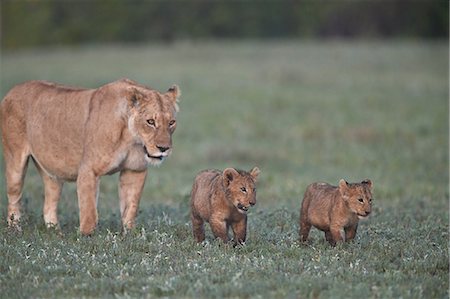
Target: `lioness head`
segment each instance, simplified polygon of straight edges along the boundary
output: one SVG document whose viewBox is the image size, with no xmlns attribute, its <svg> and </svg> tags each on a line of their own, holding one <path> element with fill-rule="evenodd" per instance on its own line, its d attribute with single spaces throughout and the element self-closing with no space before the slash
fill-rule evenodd
<svg viewBox="0 0 450 299">
<path fill-rule="evenodd" d="M 365 180 L 360 183 L 347 183 L 345 180 L 341 179 L 339 183 L 339 189 L 342 196 L 351 211 L 357 214 L 359 219 L 366 217 L 371 213 L 372 205 L 372 195 L 371 190 L 373 186 L 371 180 Z"/>
<path fill-rule="evenodd" d="M 178 109 L 177 101 L 180 95 L 179 88 L 174 84 L 166 93 L 162 94 L 156 91 L 135 86 L 131 87 L 129 99 L 130 114 L 128 120 L 128 127 L 135 139 L 142 145 L 146 160 L 150 163 L 156 165 L 160 164 L 172 151 L 172 135 L 176 128 L 176 116 Z"/>
<path fill-rule="evenodd" d="M 232 168 L 226 168 L 223 172 L 223 182 L 226 189 L 226 195 L 228 200 L 230 200 L 240 213 L 246 213 L 250 206 L 256 205 L 256 179 L 260 171 L 258 167 L 254 167 L 250 172 L 243 171 Z"/>
</svg>

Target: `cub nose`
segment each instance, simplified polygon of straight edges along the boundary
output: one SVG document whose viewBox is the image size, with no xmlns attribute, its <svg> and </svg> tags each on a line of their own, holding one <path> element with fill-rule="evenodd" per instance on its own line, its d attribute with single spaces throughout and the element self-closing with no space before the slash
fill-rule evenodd
<svg viewBox="0 0 450 299">
<path fill-rule="evenodd" d="M 161 146 L 157 145 L 157 147 L 161 152 L 165 152 L 169 149 L 171 148 L 166 146 Z"/>
<path fill-rule="evenodd" d="M 366 211 L 366 216 L 368 216 L 371 212 L 372 211 Z"/>
</svg>

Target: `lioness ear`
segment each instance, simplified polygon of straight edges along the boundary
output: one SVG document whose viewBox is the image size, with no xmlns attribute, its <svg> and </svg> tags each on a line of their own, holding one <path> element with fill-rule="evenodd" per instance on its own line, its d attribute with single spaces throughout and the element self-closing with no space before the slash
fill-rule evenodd
<svg viewBox="0 0 450 299">
<path fill-rule="evenodd" d="M 370 179 L 366 179 L 362 181 L 361 184 L 364 184 L 368 186 L 370 190 L 371 189 L 373 188 L 373 184 L 371 180 Z"/>
<path fill-rule="evenodd" d="M 181 92 L 178 86 L 174 84 L 173 86 L 168 89 L 167 93 L 170 94 L 174 101 L 178 101 L 180 96 L 181 96 Z"/>
<path fill-rule="evenodd" d="M 233 168 L 226 168 L 223 172 L 223 176 L 224 184 L 227 188 L 228 187 L 230 183 L 235 177 L 239 175 L 239 173 Z"/>
<path fill-rule="evenodd" d="M 259 168 L 255 166 L 250 172 L 250 174 L 256 182 L 256 180 L 257 178 L 260 173 L 260 169 Z"/>
<path fill-rule="evenodd" d="M 344 197 L 346 197 L 346 193 L 348 189 L 348 183 L 343 179 L 342 178 L 339 182 L 339 188 L 340 194 Z"/>
<path fill-rule="evenodd" d="M 131 108 L 132 107 L 137 107 L 139 106 L 141 101 L 143 100 L 144 96 L 140 91 L 134 88 L 132 88 L 128 97 L 128 102 Z"/>
</svg>

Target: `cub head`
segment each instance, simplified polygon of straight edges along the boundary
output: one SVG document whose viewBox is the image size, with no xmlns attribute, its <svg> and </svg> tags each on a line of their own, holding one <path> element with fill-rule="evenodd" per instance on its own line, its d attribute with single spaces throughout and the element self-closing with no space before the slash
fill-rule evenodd
<svg viewBox="0 0 450 299">
<path fill-rule="evenodd" d="M 172 135 L 176 128 L 176 115 L 178 111 L 178 107 L 177 102 L 180 95 L 180 89 L 174 84 L 166 93 L 162 93 L 140 86 L 131 86 L 128 98 L 129 114 L 128 123 L 128 127 L 131 133 L 138 143 L 142 144 L 143 150 L 146 161 L 154 165 L 159 165 L 165 158 L 169 156 L 172 150 Z"/>
<path fill-rule="evenodd" d="M 347 183 L 345 180 L 341 179 L 339 183 L 339 187 L 340 193 L 343 199 L 347 204 L 349 208 L 352 212 L 357 214 L 358 218 L 361 219 L 367 217 L 371 213 L 372 205 L 372 189 L 373 185 L 371 180 L 367 179 L 359 183 Z"/>
<path fill-rule="evenodd" d="M 233 205 L 239 212 L 244 214 L 248 212 L 249 207 L 256 204 L 256 181 L 257 177 L 260 172 L 259 167 L 255 167 L 249 172 L 238 170 L 231 168 L 226 168 L 223 172 L 223 182 L 226 192 L 226 196 L 228 200 L 230 200 Z"/>
</svg>

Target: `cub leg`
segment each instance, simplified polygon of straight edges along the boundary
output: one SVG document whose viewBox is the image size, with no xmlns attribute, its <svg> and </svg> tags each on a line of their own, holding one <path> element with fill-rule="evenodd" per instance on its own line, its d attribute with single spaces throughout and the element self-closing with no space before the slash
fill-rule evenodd
<svg viewBox="0 0 450 299">
<path fill-rule="evenodd" d="M 211 216 L 209 223 L 210 223 L 211 229 L 213 233 L 216 238 L 220 238 L 224 243 L 228 243 L 228 232 L 227 228 L 228 228 L 225 220 L 218 217 Z"/>
<path fill-rule="evenodd" d="M 312 225 L 303 217 L 301 217 L 300 222 L 300 227 L 299 234 L 302 242 L 306 242 L 308 238 Z"/>
<path fill-rule="evenodd" d="M 147 170 L 141 172 L 137 172 L 128 170 L 123 170 L 120 172 L 119 183 L 119 187 L 120 209 L 123 227 L 125 231 L 131 229 L 135 226 L 135 220 L 137 213 L 147 173 Z"/>
<path fill-rule="evenodd" d="M 345 228 L 345 240 L 348 241 L 353 240 L 355 238 L 357 230 L 358 224 L 356 224 L 347 228 Z"/>
<path fill-rule="evenodd" d="M 199 216 L 197 215 L 193 212 L 191 212 L 191 217 L 193 232 L 194 237 L 198 243 L 199 243 L 203 242 L 205 238 L 204 223 L 203 219 Z"/>
<path fill-rule="evenodd" d="M 8 225 L 17 229 L 20 230 L 21 204 L 23 184 L 27 168 L 29 155 L 24 151 L 21 153 L 12 151 L 12 149 L 8 147 L 8 143 L 4 140 L 5 173 L 8 202 Z"/>
<path fill-rule="evenodd" d="M 299 231 L 299 236 L 302 242 L 306 242 L 308 238 L 312 224 L 308 221 L 308 213 L 309 205 L 311 200 L 311 196 L 307 189 L 305 193 L 301 206 L 300 212 Z"/>
<path fill-rule="evenodd" d="M 80 231 L 83 235 L 87 235 L 91 234 L 94 230 L 97 224 L 98 220 L 97 205 L 99 190 L 99 178 L 94 174 L 92 170 L 83 170 L 79 172 L 77 180 L 77 190 L 80 216 Z"/>
<path fill-rule="evenodd" d="M 333 246 L 337 245 L 336 244 L 336 243 L 344 241 L 344 232 L 342 227 L 338 225 L 333 225 L 333 223 L 330 227 L 331 238 L 332 236 L 331 243 L 329 239 L 329 243 Z"/>
<path fill-rule="evenodd" d="M 325 231 L 325 237 L 328 242 L 333 245 L 334 243 L 335 245 L 331 232 L 329 231 Z"/>
<path fill-rule="evenodd" d="M 58 226 L 57 208 L 63 186 L 63 182 L 57 179 L 51 177 L 36 163 L 35 163 L 38 170 L 42 178 L 44 185 L 44 204 L 43 211 L 44 221 L 47 227 Z"/>
<path fill-rule="evenodd" d="M 234 240 L 235 244 L 241 244 L 245 243 L 246 239 L 247 219 L 245 216 L 243 219 L 237 222 L 232 223 L 231 225 L 234 235 Z"/>
</svg>

